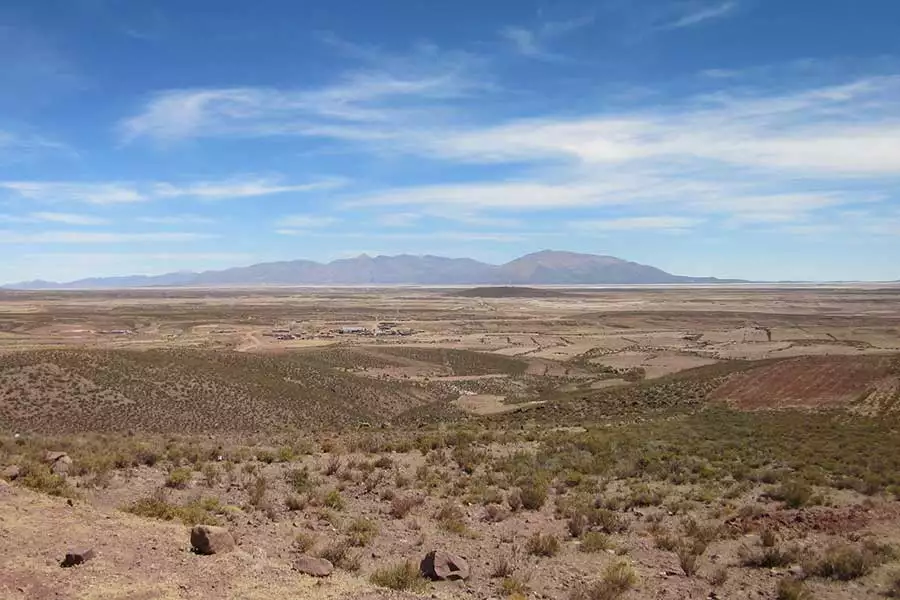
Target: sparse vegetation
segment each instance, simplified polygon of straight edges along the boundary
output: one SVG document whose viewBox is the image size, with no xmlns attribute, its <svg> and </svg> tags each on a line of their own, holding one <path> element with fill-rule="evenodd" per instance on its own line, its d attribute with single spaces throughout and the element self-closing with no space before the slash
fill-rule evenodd
<svg viewBox="0 0 900 600">
<path fill-rule="evenodd" d="M 617 600 L 623 596 L 637 584 L 637 576 L 633 568 L 626 563 L 620 562 L 609 565 L 605 571 L 602 578 L 596 581 L 577 587 L 570 596 L 570 600 Z"/>
<path fill-rule="evenodd" d="M 539 532 L 532 535 L 527 542 L 527 549 L 529 553 L 536 556 L 551 557 L 555 556 L 560 551 L 560 543 L 558 538 L 551 534 L 543 534 Z"/>
</svg>

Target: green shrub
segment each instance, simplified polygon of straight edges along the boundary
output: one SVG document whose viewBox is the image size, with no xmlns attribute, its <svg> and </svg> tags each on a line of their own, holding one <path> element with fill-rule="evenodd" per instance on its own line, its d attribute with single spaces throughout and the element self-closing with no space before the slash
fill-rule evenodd
<svg viewBox="0 0 900 600">
<path fill-rule="evenodd" d="M 65 477 L 53 473 L 49 466 L 43 464 L 31 463 L 24 466 L 23 471 L 18 480 L 23 486 L 35 491 L 53 496 L 72 498 L 77 498 L 77 493 L 68 483 Z"/>
<path fill-rule="evenodd" d="M 179 489 L 185 489 L 191 482 L 193 471 L 187 467 L 178 467 L 169 472 L 165 481 L 165 486 L 170 488 Z"/>
<path fill-rule="evenodd" d="M 812 488 L 808 485 L 799 481 L 789 481 L 784 483 L 779 488 L 769 493 L 770 497 L 776 500 L 783 501 L 788 508 L 800 508 L 809 504 L 813 494 Z"/>
<path fill-rule="evenodd" d="M 620 598 L 637 584 L 637 576 L 633 568 L 625 562 L 610 564 L 604 573 L 602 579 L 576 588 L 570 595 L 570 600 L 616 600 Z"/>
<path fill-rule="evenodd" d="M 356 519 L 348 526 L 347 531 L 351 545 L 359 547 L 363 547 L 367 545 L 374 539 L 378 532 L 378 527 L 376 523 L 370 520 L 361 518 Z"/>
<path fill-rule="evenodd" d="M 427 582 L 422 575 L 417 565 L 410 562 L 404 562 L 389 567 L 385 567 L 378 569 L 370 576 L 370 580 L 374 585 L 393 590 L 419 592 L 426 588 Z"/>
<path fill-rule="evenodd" d="M 548 493 L 548 488 L 546 484 L 538 481 L 532 481 L 520 487 L 522 507 L 527 510 L 540 510 L 546 502 Z"/>
<path fill-rule="evenodd" d="M 334 510 L 343 510 L 345 507 L 345 503 L 338 489 L 333 489 L 324 496 L 323 502 L 325 506 Z"/>
</svg>

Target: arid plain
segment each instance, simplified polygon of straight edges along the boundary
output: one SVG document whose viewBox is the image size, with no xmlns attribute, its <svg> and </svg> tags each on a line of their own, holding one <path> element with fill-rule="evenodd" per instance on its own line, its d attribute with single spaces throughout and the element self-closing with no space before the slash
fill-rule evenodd
<svg viewBox="0 0 900 600">
<path fill-rule="evenodd" d="M 0 484 L 0 536 L 13 551 L 0 558 L 2 598 L 376 598 L 407 595 L 446 598 L 822 598 L 882 598 L 900 593 L 900 286 L 736 286 L 627 288 L 286 288 L 215 290 L 165 288 L 121 291 L 0 292 L 0 462 L 7 485 Z M 470 573 L 460 581 L 429 581 L 420 574 L 419 561 L 434 549 L 464 558 Z M 237 541 L 235 550 L 206 557 L 191 552 L 190 526 L 223 525 Z M 58 566 L 69 548 L 92 548 L 94 557 L 72 570 Z M 310 558 L 326 558 L 336 570 L 322 579 L 301 572 Z"/>
</svg>

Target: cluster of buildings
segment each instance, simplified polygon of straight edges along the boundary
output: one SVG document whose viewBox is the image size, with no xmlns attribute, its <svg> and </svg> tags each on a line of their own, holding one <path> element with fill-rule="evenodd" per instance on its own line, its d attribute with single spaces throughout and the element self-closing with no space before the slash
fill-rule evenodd
<svg viewBox="0 0 900 600">
<path fill-rule="evenodd" d="M 320 331 L 314 334 L 304 333 L 297 333 L 288 328 L 277 328 L 264 335 L 283 341 L 302 339 L 332 338 L 336 335 L 349 335 L 377 337 L 382 336 L 404 336 L 411 335 L 415 332 L 410 329 L 401 329 L 396 322 L 378 322 L 372 327 L 349 325 Z"/>
</svg>

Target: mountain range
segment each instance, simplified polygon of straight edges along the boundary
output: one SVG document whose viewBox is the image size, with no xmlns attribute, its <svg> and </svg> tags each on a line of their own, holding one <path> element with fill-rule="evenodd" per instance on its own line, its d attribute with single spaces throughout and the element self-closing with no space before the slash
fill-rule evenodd
<svg viewBox="0 0 900 600">
<path fill-rule="evenodd" d="M 467 258 L 449 258 L 426 255 L 371 256 L 365 255 L 325 263 L 303 260 L 264 263 L 215 271 L 195 272 L 176 272 L 154 276 L 143 275 L 91 278 L 62 283 L 37 280 L 4 286 L 10 289 L 47 289 L 124 288 L 162 286 L 200 286 L 330 285 L 411 284 L 436 285 L 491 284 L 516 285 L 655 284 L 698 283 L 732 283 L 742 281 L 673 275 L 657 268 L 613 257 L 560 251 L 546 250 L 526 255 L 501 265 L 493 265 Z"/>
</svg>

